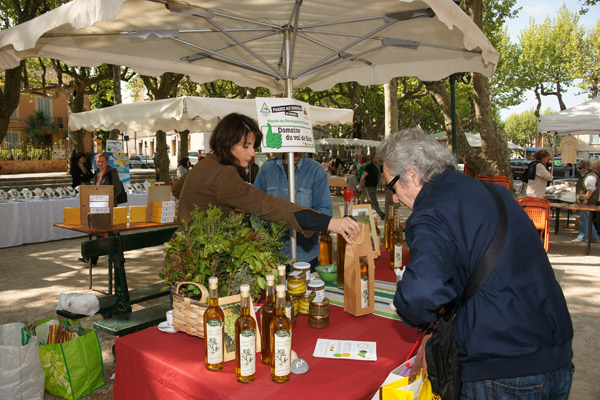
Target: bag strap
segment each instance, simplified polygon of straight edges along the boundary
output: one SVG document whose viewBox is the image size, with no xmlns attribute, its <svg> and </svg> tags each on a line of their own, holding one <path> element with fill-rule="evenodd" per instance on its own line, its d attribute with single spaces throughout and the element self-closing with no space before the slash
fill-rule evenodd
<svg viewBox="0 0 600 400">
<path fill-rule="evenodd" d="M 461 301 L 460 308 L 473 296 L 482 285 L 493 269 L 500 255 L 505 243 L 507 230 L 508 221 L 506 208 L 504 203 L 493 183 L 482 182 L 485 186 L 492 194 L 497 205 L 499 213 L 499 220 L 496 232 L 491 242 L 486 251 L 473 271 L 465 287 Z"/>
</svg>

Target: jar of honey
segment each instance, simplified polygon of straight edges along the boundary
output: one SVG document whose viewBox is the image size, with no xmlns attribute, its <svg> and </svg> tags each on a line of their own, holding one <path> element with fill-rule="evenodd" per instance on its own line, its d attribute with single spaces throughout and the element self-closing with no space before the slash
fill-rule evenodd
<svg viewBox="0 0 600 400">
<path fill-rule="evenodd" d="M 309 282 L 311 278 L 310 273 L 311 275 L 310 268 L 310 264 L 306 262 L 297 262 L 293 264 L 293 271 L 299 271 L 304 273 L 305 274 L 305 278 L 307 283 Z"/>
<path fill-rule="evenodd" d="M 319 279 L 312 279 L 308 284 L 308 291 L 311 291 L 315 293 L 315 297 L 313 301 L 314 302 L 322 302 L 325 297 L 325 282 Z"/>
<path fill-rule="evenodd" d="M 288 287 L 288 291 L 290 295 L 295 296 L 293 295 L 299 296 L 303 295 L 306 291 L 306 276 L 304 272 L 294 271 L 289 274 L 287 283 Z"/>
<path fill-rule="evenodd" d="M 316 328 L 324 328 L 328 326 L 329 322 L 329 298 L 325 298 L 320 302 L 311 302 L 309 306 L 309 326 Z"/>
<path fill-rule="evenodd" d="M 309 315 L 309 306 L 316 295 L 312 292 L 308 291 L 299 300 L 299 308 L 298 310 L 299 314 L 304 315 Z"/>
</svg>

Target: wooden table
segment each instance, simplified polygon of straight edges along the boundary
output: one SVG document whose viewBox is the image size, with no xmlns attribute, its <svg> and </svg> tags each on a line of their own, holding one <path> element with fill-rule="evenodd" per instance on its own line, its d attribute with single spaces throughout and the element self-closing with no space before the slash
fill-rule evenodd
<svg viewBox="0 0 600 400">
<path fill-rule="evenodd" d="M 559 232 L 560 210 L 567 207 L 568 203 L 555 202 L 551 202 L 550 205 L 551 210 L 553 210 L 555 214 L 555 235 L 559 233 Z M 567 228 L 568 226 L 568 218 L 567 220 Z"/>
<path fill-rule="evenodd" d="M 63 223 L 55 223 L 54 226 L 87 234 L 88 234 L 91 241 L 94 236 L 98 238 L 110 236 L 118 236 L 121 232 L 138 230 L 150 228 L 171 227 L 176 226 L 177 222 L 162 224 L 151 222 L 141 222 L 139 223 L 130 223 L 114 225 L 109 229 L 96 229 L 85 226 L 77 225 L 67 225 Z M 112 295 L 113 275 L 113 260 L 110 255 L 108 258 L 108 294 Z M 88 261 L 89 273 L 89 289 L 92 289 L 92 270 L 91 261 Z"/>
<path fill-rule="evenodd" d="M 591 247 L 591 231 L 594 220 L 600 218 L 600 206 L 596 206 L 577 204 L 571 204 L 564 208 L 568 210 L 583 211 L 590 211 L 590 217 L 588 220 L 587 243 L 586 248 L 586 255 L 589 255 Z"/>
</svg>

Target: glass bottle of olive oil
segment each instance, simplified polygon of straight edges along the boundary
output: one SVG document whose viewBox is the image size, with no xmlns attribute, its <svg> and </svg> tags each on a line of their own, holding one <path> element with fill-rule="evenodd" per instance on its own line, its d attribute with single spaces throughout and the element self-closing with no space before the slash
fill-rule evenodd
<svg viewBox="0 0 600 400">
<path fill-rule="evenodd" d="M 330 235 L 329 231 L 321 231 L 319 239 L 320 251 L 320 265 L 327 265 L 333 263 L 333 250 L 332 239 Z"/>
<path fill-rule="evenodd" d="M 236 348 L 235 358 L 236 362 L 236 379 L 240 382 L 245 383 L 249 383 L 255 380 L 256 374 L 256 329 L 257 327 L 255 319 L 250 314 L 250 289 L 248 284 L 244 284 L 240 286 L 241 304 L 240 315 L 235 322 Z"/>
<path fill-rule="evenodd" d="M 261 354 L 262 364 L 271 365 L 270 339 L 269 332 L 270 323 L 276 312 L 275 307 L 275 296 L 274 275 L 268 274 L 266 278 L 267 285 L 266 290 L 266 302 L 261 308 L 260 312 L 261 330 L 263 333 L 261 337 Z"/>
<path fill-rule="evenodd" d="M 286 302 L 285 313 L 288 318 L 291 322 L 292 328 L 296 326 L 296 316 L 294 311 L 294 307 L 292 301 L 291 296 L 287 290 L 286 269 L 286 265 L 278 265 L 278 285 L 283 285 L 286 289 Z"/>
<path fill-rule="evenodd" d="M 215 371 L 221 370 L 224 366 L 224 313 L 218 304 L 218 277 L 209 277 L 209 306 L 206 310 L 203 317 L 205 344 L 205 366 L 208 370 Z"/>
<path fill-rule="evenodd" d="M 392 205 L 393 206 L 389 206 L 388 217 L 385 223 L 385 246 L 387 251 L 391 254 L 390 243 L 391 236 L 393 231 L 394 206 Z"/>
<path fill-rule="evenodd" d="M 285 314 L 285 306 L 286 300 L 285 291 L 285 286 L 281 285 L 277 285 L 276 311 L 276 315 L 272 320 L 270 324 L 271 364 L 271 377 L 274 382 L 279 383 L 284 383 L 290 380 L 291 372 L 291 348 L 292 330 L 291 323 Z"/>
</svg>

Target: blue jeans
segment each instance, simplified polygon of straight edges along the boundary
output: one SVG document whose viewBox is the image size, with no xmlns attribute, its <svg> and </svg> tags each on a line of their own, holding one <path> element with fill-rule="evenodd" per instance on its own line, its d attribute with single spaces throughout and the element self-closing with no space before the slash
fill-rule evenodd
<svg viewBox="0 0 600 400">
<path fill-rule="evenodd" d="M 591 211 L 580 211 L 580 229 L 578 234 L 577 239 L 581 241 L 587 242 L 588 228 L 588 220 L 589 222 Z M 593 223 L 592 225 L 591 240 L 598 240 L 598 234 L 595 228 Z"/>
<path fill-rule="evenodd" d="M 558 369 L 535 375 L 520 377 L 468 382 L 463 382 L 461 388 L 460 400 L 567 400 L 570 391 L 574 369 L 574 365 L 570 362 L 568 365 Z"/>
</svg>

